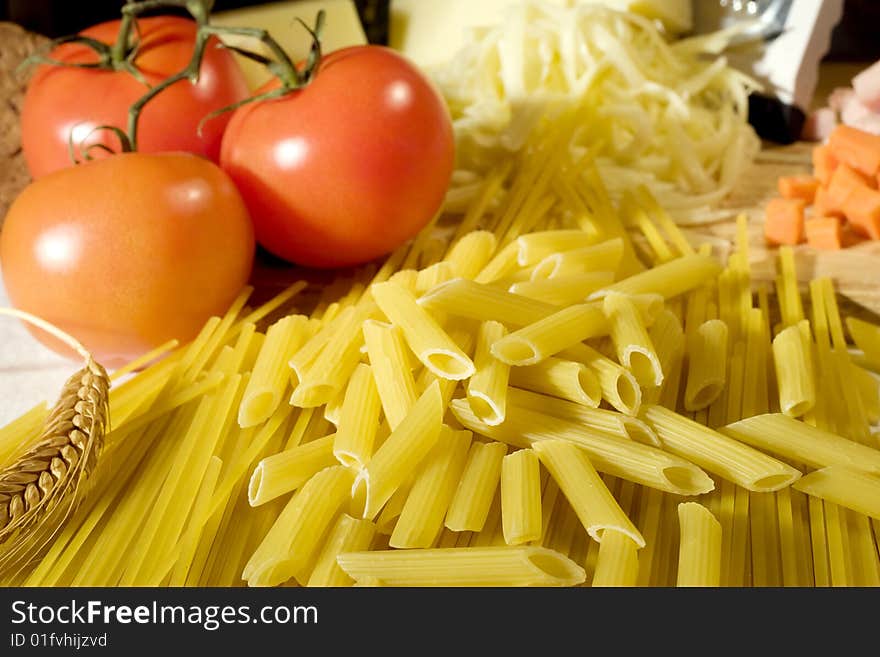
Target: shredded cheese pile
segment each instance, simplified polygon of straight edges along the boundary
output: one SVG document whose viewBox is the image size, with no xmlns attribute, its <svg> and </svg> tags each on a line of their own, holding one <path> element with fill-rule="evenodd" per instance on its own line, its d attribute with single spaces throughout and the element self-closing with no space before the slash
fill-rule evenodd
<svg viewBox="0 0 880 657">
<path fill-rule="evenodd" d="M 718 218 L 712 208 L 728 194 L 760 148 L 760 141 L 747 121 L 748 93 L 757 86 L 749 77 L 729 67 L 721 52 L 731 33 L 695 37 L 669 43 L 654 23 L 643 17 L 590 4 L 568 7 L 531 1 L 512 7 L 501 25 L 469 31 L 466 45 L 447 64 L 431 72 L 450 106 L 456 133 L 457 168 L 446 204 L 452 212 L 470 202 L 486 171 L 522 147 L 540 118 L 574 104 L 580 108 L 581 120 L 571 144 L 575 157 L 591 156 L 615 200 L 623 191 L 644 184 L 679 223 L 701 223 Z"/>
</svg>

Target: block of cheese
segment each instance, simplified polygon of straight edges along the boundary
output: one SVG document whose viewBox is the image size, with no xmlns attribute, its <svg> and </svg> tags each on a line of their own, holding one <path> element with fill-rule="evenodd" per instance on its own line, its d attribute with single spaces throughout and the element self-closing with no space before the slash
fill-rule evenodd
<svg viewBox="0 0 880 657">
<path fill-rule="evenodd" d="M 521 0 L 391 0 L 390 10 L 389 45 L 399 50 L 418 65 L 428 68 L 445 63 L 464 43 L 465 29 L 487 27 L 500 23 L 509 5 L 521 4 Z M 617 10 L 628 10 L 662 22 L 667 31 L 676 35 L 692 28 L 692 12 L 690 0 L 543 0 L 548 3 L 563 6 L 571 6 L 579 4 L 601 4 Z"/>
<path fill-rule="evenodd" d="M 307 56 L 311 43 L 311 36 L 296 19 L 302 19 L 308 26 L 313 26 L 319 9 L 323 9 L 327 15 L 322 38 L 324 53 L 348 46 L 366 44 L 367 40 L 353 0 L 301 0 L 272 3 L 221 12 L 212 15 L 211 22 L 217 26 L 262 28 L 268 31 L 271 35 L 294 61 L 300 60 Z M 272 76 L 260 65 L 239 55 L 239 59 L 252 90 L 265 82 Z M 223 37 L 224 42 L 269 56 L 271 51 L 257 40 L 245 37 Z"/>
</svg>

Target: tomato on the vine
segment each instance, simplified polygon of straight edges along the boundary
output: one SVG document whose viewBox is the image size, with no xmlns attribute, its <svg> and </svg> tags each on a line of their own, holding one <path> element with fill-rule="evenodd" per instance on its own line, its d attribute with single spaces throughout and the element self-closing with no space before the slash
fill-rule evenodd
<svg viewBox="0 0 880 657">
<path fill-rule="evenodd" d="M 129 360 L 173 338 L 191 340 L 210 316 L 224 313 L 250 277 L 254 251 L 253 229 L 244 203 L 228 176 L 211 161 L 189 153 L 148 154 L 124 153 L 51 173 L 31 183 L 12 203 L 0 235 L 0 266 L 9 297 L 15 307 L 39 316 L 72 335 L 108 367 Z M 33 333 L 49 346 L 65 354 L 70 352 L 43 332 Z"/>
<path fill-rule="evenodd" d="M 104 125 L 126 128 L 129 107 L 149 89 L 128 71 L 42 64 L 38 67 L 28 85 L 21 113 L 22 147 L 28 169 L 34 178 L 72 165 L 67 145 L 73 132 L 73 145 L 77 151 L 91 144 L 100 143 L 119 151 L 119 142 L 112 133 L 94 128 Z M 230 117 L 226 113 L 204 123 L 201 136 L 197 131 L 199 122 L 213 111 L 240 101 L 250 93 L 245 78 L 231 52 L 217 47 L 218 41 L 213 36 L 206 47 L 197 85 L 183 79 L 161 92 L 144 110 L 140 119 L 138 150 L 142 152 L 184 151 L 196 153 L 217 161 L 223 132 Z M 139 41 L 133 63 L 148 85 L 154 86 L 187 66 L 193 53 L 197 24 L 189 19 L 172 16 L 157 16 L 138 19 L 136 35 Z M 66 43 L 54 49 L 48 57 L 67 64 L 96 63 L 99 55 L 82 43 Z M 114 20 L 91 27 L 80 33 L 111 46 L 116 40 L 122 21 Z M 96 157 L 104 155 L 96 149 L 90 153 Z"/>
<path fill-rule="evenodd" d="M 319 267 L 337 267 L 363 263 L 388 253 L 418 233 L 441 207 L 454 165 L 454 145 L 451 121 L 443 99 L 422 72 L 393 50 L 377 46 L 357 46 L 329 53 L 320 63 L 315 76 L 308 85 L 277 98 L 247 104 L 237 109 L 224 134 L 220 162 L 239 188 L 252 216 L 258 242 L 271 253 L 298 264 Z"/>
</svg>

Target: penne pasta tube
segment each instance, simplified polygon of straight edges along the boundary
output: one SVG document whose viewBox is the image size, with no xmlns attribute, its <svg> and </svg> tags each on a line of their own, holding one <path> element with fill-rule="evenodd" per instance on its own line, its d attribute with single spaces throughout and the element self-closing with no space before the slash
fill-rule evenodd
<svg viewBox="0 0 880 657">
<path fill-rule="evenodd" d="M 484 230 L 477 230 L 468 233 L 461 237 L 451 248 L 444 260 L 452 266 L 455 276 L 466 279 L 473 279 L 488 263 L 497 249 L 497 239 L 492 232 Z"/>
<path fill-rule="evenodd" d="M 480 326 L 474 358 L 475 372 L 467 383 L 467 398 L 476 415 L 488 424 L 493 425 L 501 423 L 505 418 L 507 390 L 510 370 L 510 366 L 493 357 L 490 351 L 490 346 L 505 336 L 507 332 L 503 325 L 494 321 L 486 321 Z"/>
<path fill-rule="evenodd" d="M 503 534 L 506 545 L 517 545 L 540 539 L 542 532 L 541 488 L 540 465 L 537 455 L 532 449 L 522 449 L 504 457 L 501 474 L 501 505 Z"/>
<path fill-rule="evenodd" d="M 771 492 L 789 486 L 801 476 L 801 472 L 780 461 L 661 406 L 652 405 L 643 409 L 641 415 L 656 431 L 665 449 L 681 456 L 706 469 L 753 492 Z"/>
<path fill-rule="evenodd" d="M 593 466 L 584 450 L 572 443 L 560 440 L 547 440 L 535 443 L 533 448 L 571 505 L 589 535 L 600 543 L 607 530 L 620 532 L 632 540 L 639 547 L 644 547 L 645 541 L 639 531 L 622 510 Z"/>
<path fill-rule="evenodd" d="M 470 448 L 467 461 L 446 515 L 445 526 L 454 532 L 471 531 L 478 532 L 482 530 L 494 497 L 499 486 L 503 459 L 507 452 L 506 444 L 498 442 L 485 443 L 473 442 Z"/>
<path fill-rule="evenodd" d="M 855 344 L 863 353 L 865 359 L 875 370 L 880 371 L 880 326 L 854 317 L 848 317 L 846 320 L 846 326 Z"/>
<path fill-rule="evenodd" d="M 471 431 L 455 431 L 446 426 L 441 429 L 440 437 L 421 466 L 392 533 L 389 545 L 395 548 L 427 548 L 432 546 L 443 529 L 443 521 L 465 465 L 472 437 Z"/>
<path fill-rule="evenodd" d="M 599 304 L 577 304 L 560 310 L 545 318 L 511 333 L 492 345 L 491 352 L 498 359 L 512 366 L 522 366 L 535 364 L 548 357 L 554 355 L 587 339 L 608 334 L 610 326 Z"/>
<path fill-rule="evenodd" d="M 381 410 L 381 404 L 370 366 L 362 363 L 355 368 L 345 392 L 334 442 L 333 453 L 343 466 L 363 468 L 370 459 L 378 430 Z"/>
<path fill-rule="evenodd" d="M 430 452 L 440 435 L 444 408 L 438 381 L 434 382 L 423 392 L 406 417 L 376 451 L 366 468 L 359 472 L 353 486 L 352 495 L 361 486 L 365 487 L 365 506 L 362 517 L 373 520 L 391 496 Z"/>
<path fill-rule="evenodd" d="M 634 375 L 619 364 L 586 344 L 580 343 L 561 351 L 558 356 L 583 363 L 592 369 L 597 375 L 602 392 L 602 396 L 615 410 L 628 415 L 637 415 L 642 401 L 642 391 Z"/>
<path fill-rule="evenodd" d="M 509 381 L 512 386 L 561 398 L 592 408 L 598 407 L 602 397 L 602 391 L 598 376 L 583 363 L 550 357 L 534 365 L 522 367 L 511 368 Z"/>
<path fill-rule="evenodd" d="M 638 545 L 626 534 L 618 531 L 608 530 L 604 534 L 598 549 L 598 554 L 591 587 L 633 587 L 637 585 L 639 570 Z"/>
<path fill-rule="evenodd" d="M 248 502 L 253 507 L 259 506 L 300 487 L 319 471 L 336 464 L 334 453 L 335 433 L 264 458 L 256 466 L 251 476 L 248 486 Z"/>
<path fill-rule="evenodd" d="M 809 325 L 807 320 L 803 320 L 797 325 L 793 325 L 780 331 L 772 341 L 772 350 L 779 393 L 780 408 L 783 413 L 792 417 L 799 417 L 813 409 L 816 403 L 816 392 L 811 340 L 807 337 L 809 333 Z"/>
<path fill-rule="evenodd" d="M 880 380 L 863 368 L 853 365 L 851 370 L 862 401 L 868 422 L 875 425 L 880 419 Z"/>
<path fill-rule="evenodd" d="M 420 294 L 437 286 L 438 285 L 457 277 L 456 271 L 451 263 L 441 261 L 431 265 L 423 269 L 418 271 L 415 283 L 415 289 L 410 290 Z"/>
<path fill-rule="evenodd" d="M 288 363 L 290 368 L 293 385 L 297 386 L 302 380 L 309 368 L 336 332 L 347 325 L 356 311 L 352 305 L 340 310 L 338 315 L 332 315 L 330 319 L 322 323 L 321 327 L 292 355 Z"/>
<path fill-rule="evenodd" d="M 726 323 L 717 319 L 711 319 L 700 324 L 694 333 L 688 346 L 688 370 L 684 401 L 685 410 L 696 411 L 707 407 L 717 399 L 723 390 L 727 378 L 728 329 Z"/>
<path fill-rule="evenodd" d="M 510 285 L 509 292 L 556 305 L 563 306 L 583 302 L 593 292 L 612 283 L 614 279 L 614 272 L 589 272 L 544 279 L 518 281 Z"/>
<path fill-rule="evenodd" d="M 548 255 L 539 262 L 532 271 L 532 280 L 548 279 L 590 272 L 616 272 L 623 256 L 624 244 L 622 238 L 613 238 L 594 245 Z"/>
<path fill-rule="evenodd" d="M 623 294 L 609 293 L 604 299 L 603 308 L 610 325 L 610 331 L 620 364 L 631 371 L 640 385 L 645 387 L 660 386 L 663 381 L 663 374 L 659 360 L 641 315 L 632 301 Z"/>
<path fill-rule="evenodd" d="M 669 299 L 701 286 L 717 277 L 723 269 L 715 257 L 701 255 L 686 255 L 635 274 L 591 295 L 591 298 L 599 299 L 611 292 L 617 292 L 628 295 L 645 294 L 659 294 L 665 299 Z"/>
<path fill-rule="evenodd" d="M 272 586 L 280 584 L 293 577 L 302 584 L 307 581 L 309 571 L 339 510 L 348 499 L 352 482 L 352 472 L 343 466 L 334 466 L 325 469 L 313 476 L 287 504 L 245 566 L 242 576 L 250 586 Z"/>
<path fill-rule="evenodd" d="M 808 474 L 793 484 L 793 488 L 809 495 L 846 508 L 875 519 L 880 519 L 880 477 L 846 466 L 832 465 Z"/>
<path fill-rule="evenodd" d="M 356 519 L 346 514 L 341 514 L 332 529 L 318 557 L 307 583 L 308 587 L 343 587 L 353 585 L 354 581 L 337 564 L 337 556 L 343 553 L 360 551 L 369 549 L 376 533 L 375 525 L 367 519 Z"/>
<path fill-rule="evenodd" d="M 363 325 L 364 338 L 376 387 L 385 417 L 392 430 L 398 426 L 417 399 L 416 388 L 407 353 L 407 348 L 400 329 L 389 324 L 368 319 Z"/>
<path fill-rule="evenodd" d="M 758 449 L 770 452 L 798 463 L 803 463 L 812 468 L 823 468 L 829 466 L 842 466 L 860 470 L 880 476 L 880 450 L 856 442 L 780 413 L 756 415 L 727 425 L 718 430 L 727 436 Z"/>
<path fill-rule="evenodd" d="M 395 273 L 389 277 L 388 281 L 396 284 L 416 294 L 418 285 L 419 271 L 415 269 L 403 269 Z"/>
<path fill-rule="evenodd" d="M 411 350 L 427 368 L 438 376 L 446 379 L 457 380 L 469 378 L 474 372 L 474 364 L 452 339 L 416 300 L 408 290 L 392 282 L 374 284 L 371 288 L 373 296 L 382 311 L 393 325 L 399 326 Z"/>
<path fill-rule="evenodd" d="M 340 554 L 337 560 L 341 568 L 358 582 L 365 580 L 380 581 L 383 585 L 399 587 L 412 586 L 424 587 L 435 586 L 495 587 L 530 586 L 574 586 L 586 580 L 584 570 L 562 554 L 545 548 L 530 546 L 503 546 L 499 547 L 477 547 L 437 549 L 391 550 Z"/>
<path fill-rule="evenodd" d="M 597 239 L 595 235 L 578 229 L 564 229 L 533 232 L 521 235 L 516 239 L 517 249 L 517 263 L 521 266 L 527 266 L 536 264 L 546 257 L 555 253 L 588 247 L 595 244 Z"/>
<path fill-rule="evenodd" d="M 484 266 L 474 278 L 474 281 L 481 284 L 487 284 L 499 280 L 517 268 L 517 262 L 518 246 L 515 241 L 508 244 L 501 249 L 497 251 L 490 261 Z"/>
<path fill-rule="evenodd" d="M 432 313 L 440 313 L 482 321 L 494 320 L 510 326 L 523 326 L 540 320 L 558 311 L 559 307 L 551 304 L 514 294 L 499 288 L 460 278 L 457 278 L 436 287 L 422 295 L 418 300 L 419 305 Z"/>
<path fill-rule="evenodd" d="M 646 391 L 646 403 L 657 403 L 666 388 L 671 385 L 674 374 L 680 369 L 685 351 L 686 341 L 682 324 L 678 317 L 670 309 L 664 309 L 658 315 L 648 331 L 660 362 L 661 369 L 664 373 L 664 381 L 660 387 Z"/>
<path fill-rule="evenodd" d="M 703 470 L 682 458 L 643 444 L 588 429 L 578 423 L 553 417 L 528 409 L 512 406 L 504 423 L 493 427 L 481 422 L 473 413 L 464 400 L 453 400 L 450 407 L 457 420 L 464 426 L 479 434 L 520 448 L 533 447 L 538 443 L 549 439 L 566 440 L 585 449 L 595 467 L 600 471 L 653 488 L 681 495 L 699 495 L 713 490 L 714 482 Z"/>
<path fill-rule="evenodd" d="M 721 553 L 722 534 L 721 525 L 707 508 L 697 502 L 679 503 L 677 508 L 679 521 L 680 533 L 677 583 L 677 587 L 720 587 L 721 571 Z"/>
</svg>

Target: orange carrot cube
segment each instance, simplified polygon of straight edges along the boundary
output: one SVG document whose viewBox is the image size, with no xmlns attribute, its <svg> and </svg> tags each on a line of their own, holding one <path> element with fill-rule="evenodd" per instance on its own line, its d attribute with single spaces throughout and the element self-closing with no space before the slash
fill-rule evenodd
<svg viewBox="0 0 880 657">
<path fill-rule="evenodd" d="M 848 165 L 873 179 L 880 171 L 880 136 L 872 134 L 848 125 L 841 124 L 836 127 L 830 136 L 828 144 L 832 155 L 840 162 Z"/>
<path fill-rule="evenodd" d="M 835 170 L 828 185 L 826 190 L 825 201 L 830 207 L 842 209 L 856 188 L 870 188 L 868 180 L 865 176 L 849 166 L 845 164 L 840 164 Z"/>
<path fill-rule="evenodd" d="M 844 213 L 855 231 L 872 239 L 880 239 L 880 192 L 865 186 L 859 186 L 854 189 L 842 207 Z"/>
<path fill-rule="evenodd" d="M 804 228 L 806 237 L 807 244 L 817 249 L 824 250 L 838 250 L 842 248 L 843 239 L 842 230 L 842 221 L 839 217 L 833 216 L 820 216 L 805 220 Z"/>
<path fill-rule="evenodd" d="M 823 187 L 819 187 L 816 192 L 813 204 L 813 217 L 828 216 L 835 216 L 843 220 L 844 215 L 841 209 L 831 203 L 828 197 L 827 189 Z"/>
<path fill-rule="evenodd" d="M 778 186 L 779 192 L 783 198 L 793 199 L 798 198 L 805 200 L 808 204 L 812 204 L 820 184 L 818 179 L 809 175 L 792 175 L 778 178 Z"/>
<path fill-rule="evenodd" d="M 830 148 L 826 145 L 813 147 L 812 154 L 812 159 L 814 175 L 820 182 L 823 186 L 828 184 L 833 173 L 838 164 L 837 160 L 832 156 Z"/>
<path fill-rule="evenodd" d="M 774 198 L 770 200 L 765 209 L 765 223 L 764 230 L 766 239 L 770 244 L 779 245 L 794 245 L 800 243 L 804 240 L 804 214 L 806 203 L 803 199 Z"/>
</svg>

